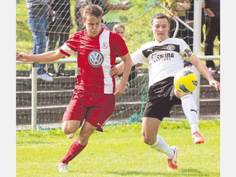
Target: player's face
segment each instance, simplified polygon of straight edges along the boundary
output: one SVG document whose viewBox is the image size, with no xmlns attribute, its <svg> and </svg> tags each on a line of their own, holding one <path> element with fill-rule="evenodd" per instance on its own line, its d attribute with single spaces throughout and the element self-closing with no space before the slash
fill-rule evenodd
<svg viewBox="0 0 236 177">
<path fill-rule="evenodd" d="M 101 29 L 102 25 L 101 21 L 103 20 L 100 18 L 98 18 L 94 16 L 89 15 L 84 19 L 84 23 L 88 36 L 93 37 L 97 36 L 99 33 Z"/>
<path fill-rule="evenodd" d="M 168 36 L 170 27 L 168 20 L 164 18 L 160 19 L 153 19 L 152 26 L 153 33 L 155 40 L 159 41 L 159 42 L 164 40 L 170 36 Z"/>
<path fill-rule="evenodd" d="M 118 27 L 114 30 L 121 35 L 123 38 L 124 36 L 124 29 L 122 27 Z"/>
</svg>

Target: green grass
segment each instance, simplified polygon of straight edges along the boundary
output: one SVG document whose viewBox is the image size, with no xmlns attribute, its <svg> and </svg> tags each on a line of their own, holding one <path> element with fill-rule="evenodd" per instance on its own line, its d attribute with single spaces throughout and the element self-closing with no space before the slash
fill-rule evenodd
<svg viewBox="0 0 236 177">
<path fill-rule="evenodd" d="M 140 123 L 127 124 L 121 125 L 110 125 L 105 127 L 105 132 L 101 133 L 97 132 L 92 136 L 88 145 L 84 151 L 71 162 L 69 168 L 70 172 L 66 174 L 61 174 L 57 172 L 56 167 L 58 161 L 64 154 L 67 150 L 71 141 L 64 136 L 59 129 L 48 131 L 38 131 L 34 132 L 28 131 L 17 131 L 17 177 L 106 177 L 121 177 L 125 176 L 130 177 L 201 177 L 216 177 L 220 176 L 220 120 L 202 121 L 200 123 L 201 130 L 206 138 L 206 143 L 199 145 L 193 145 L 188 124 L 186 121 L 163 121 L 160 129 L 160 133 L 168 143 L 177 145 L 179 149 L 179 157 L 178 155 L 179 169 L 176 171 L 168 171 L 166 165 L 166 157 L 162 154 L 152 149 L 143 143 L 140 131 L 141 127 Z"/>
</svg>

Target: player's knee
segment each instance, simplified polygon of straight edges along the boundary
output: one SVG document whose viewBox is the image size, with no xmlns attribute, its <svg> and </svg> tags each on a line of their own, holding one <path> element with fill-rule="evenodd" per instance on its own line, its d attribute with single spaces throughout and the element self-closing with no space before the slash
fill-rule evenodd
<svg viewBox="0 0 236 177">
<path fill-rule="evenodd" d="M 81 144 L 87 144 L 88 142 L 88 140 L 90 136 L 87 134 L 83 133 L 79 135 L 79 139 Z"/>
<path fill-rule="evenodd" d="M 67 135 L 73 133 L 74 133 L 70 128 L 66 127 L 62 127 L 62 131 Z"/>
<path fill-rule="evenodd" d="M 67 135 L 73 133 L 75 133 L 79 127 L 81 125 L 79 123 L 75 122 L 63 122 L 62 127 L 62 131 Z"/>
<path fill-rule="evenodd" d="M 62 127 L 62 131 L 67 135 L 75 132 L 76 130 L 76 129 L 72 127 L 67 125 L 68 124 L 64 124 Z"/>
</svg>

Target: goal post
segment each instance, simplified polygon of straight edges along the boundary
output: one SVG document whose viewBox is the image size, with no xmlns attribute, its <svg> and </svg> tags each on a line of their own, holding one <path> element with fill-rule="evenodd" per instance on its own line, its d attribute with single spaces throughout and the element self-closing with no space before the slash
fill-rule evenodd
<svg viewBox="0 0 236 177">
<path fill-rule="evenodd" d="M 193 51 L 195 55 L 200 55 L 201 49 L 201 29 L 202 25 L 201 24 L 202 6 L 203 1 L 201 0 L 194 0 L 194 18 L 193 29 L 194 27 L 193 36 Z M 198 111 L 198 116 L 200 119 L 200 74 L 196 69 L 194 66 L 195 72 L 196 72 L 199 83 L 197 86 L 196 90 L 193 93 L 197 106 L 199 110 Z"/>
</svg>

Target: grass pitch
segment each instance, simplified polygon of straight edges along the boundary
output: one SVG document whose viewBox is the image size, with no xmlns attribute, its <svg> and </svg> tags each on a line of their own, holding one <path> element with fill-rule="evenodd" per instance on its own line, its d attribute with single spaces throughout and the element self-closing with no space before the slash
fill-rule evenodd
<svg viewBox="0 0 236 177">
<path fill-rule="evenodd" d="M 176 171 L 168 171 L 166 156 L 150 148 L 142 142 L 141 129 L 140 123 L 127 124 L 123 125 L 112 125 L 106 126 L 103 133 L 97 132 L 93 134 L 88 145 L 81 154 L 71 161 L 69 168 L 69 173 L 63 174 L 58 173 L 56 167 L 59 160 L 65 153 L 70 145 L 71 140 L 67 139 L 63 133 L 58 129 L 47 131 L 38 131 L 34 132 L 28 131 L 17 131 L 17 177 L 125 177 L 186 177 L 216 177 L 220 176 L 220 120 L 214 120 L 200 121 L 201 132 L 206 137 L 206 144 L 193 145 L 190 130 L 187 121 L 169 121 L 165 120 L 162 124 L 159 132 L 169 144 L 178 146 L 179 151 L 178 158 L 179 169 Z"/>
</svg>

